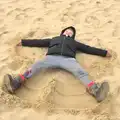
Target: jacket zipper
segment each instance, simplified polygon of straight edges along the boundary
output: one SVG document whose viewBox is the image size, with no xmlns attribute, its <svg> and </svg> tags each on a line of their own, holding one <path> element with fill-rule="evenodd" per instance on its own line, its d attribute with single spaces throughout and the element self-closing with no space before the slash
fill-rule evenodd
<svg viewBox="0 0 120 120">
<path fill-rule="evenodd" d="M 61 56 L 63 52 L 63 47 L 65 38 L 65 35 L 62 43 Z"/>
</svg>

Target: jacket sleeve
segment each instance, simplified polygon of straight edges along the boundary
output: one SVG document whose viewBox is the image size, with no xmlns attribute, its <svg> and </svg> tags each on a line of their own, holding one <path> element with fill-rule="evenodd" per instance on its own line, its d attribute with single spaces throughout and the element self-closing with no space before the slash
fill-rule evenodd
<svg viewBox="0 0 120 120">
<path fill-rule="evenodd" d="M 22 46 L 35 47 L 48 47 L 50 43 L 50 41 L 53 39 L 23 39 L 21 40 Z"/>
<path fill-rule="evenodd" d="M 102 49 L 89 46 L 82 43 L 76 41 L 76 46 L 77 50 L 78 50 L 85 53 L 89 54 L 96 55 L 100 56 L 105 57 L 107 53 L 107 51 Z"/>
</svg>

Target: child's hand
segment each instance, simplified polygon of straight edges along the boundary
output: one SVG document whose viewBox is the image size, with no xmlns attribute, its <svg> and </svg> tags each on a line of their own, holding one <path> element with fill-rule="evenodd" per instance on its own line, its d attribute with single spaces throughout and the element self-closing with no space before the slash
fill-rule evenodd
<svg viewBox="0 0 120 120">
<path fill-rule="evenodd" d="M 111 50 L 107 50 L 106 58 L 107 57 L 109 58 L 112 57 L 112 51 Z"/>
<path fill-rule="evenodd" d="M 22 46 L 22 43 L 21 42 L 16 45 L 17 46 Z"/>
<path fill-rule="evenodd" d="M 15 51 L 18 56 L 20 51 L 20 50 L 22 47 L 21 48 L 22 44 L 20 41 L 15 47 Z"/>
</svg>

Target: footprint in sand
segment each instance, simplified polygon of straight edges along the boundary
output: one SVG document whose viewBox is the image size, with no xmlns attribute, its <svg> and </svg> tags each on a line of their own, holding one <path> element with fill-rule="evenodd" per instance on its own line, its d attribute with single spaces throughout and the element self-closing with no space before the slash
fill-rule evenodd
<svg viewBox="0 0 120 120">
<path fill-rule="evenodd" d="M 93 27 L 97 28 L 99 26 L 100 22 L 100 20 L 95 16 L 90 15 L 86 17 L 85 21 L 85 25 L 95 26 Z"/>
<path fill-rule="evenodd" d="M 37 11 L 33 8 L 26 8 L 22 10 L 22 13 L 26 14 L 24 15 L 26 16 L 30 16 L 36 12 Z"/>
<path fill-rule="evenodd" d="M 7 13 L 7 16 L 16 15 L 16 13 L 20 13 L 21 11 L 21 9 L 20 8 L 16 8 L 12 10 Z"/>
<path fill-rule="evenodd" d="M 35 9 L 31 8 L 26 8 L 22 11 L 27 12 L 29 12 Z"/>
<path fill-rule="evenodd" d="M 15 19 L 20 20 L 25 18 L 28 17 L 25 13 L 21 13 L 17 15 L 16 15 Z"/>
<path fill-rule="evenodd" d="M 44 22 L 44 19 L 39 17 L 39 18 L 34 19 L 33 22 L 35 25 L 37 24 L 41 24 L 39 23 Z M 47 12 L 47 14 L 48 14 L 48 13 Z"/>
<path fill-rule="evenodd" d="M 26 15 L 25 12 L 21 9 L 19 8 L 15 8 L 17 9 L 14 9 L 7 13 L 7 16 L 11 16 L 18 20 L 19 20 L 23 19 L 27 17 L 27 13 Z"/>
<path fill-rule="evenodd" d="M 48 8 L 46 7 L 53 1 L 45 0 L 41 0 L 42 4 L 43 2 L 44 8 Z"/>
<path fill-rule="evenodd" d="M 70 3 L 70 6 L 72 6 L 68 9 L 72 12 L 74 11 L 77 12 L 83 12 L 85 8 L 85 4 L 80 2 L 81 1 L 76 1 L 78 2 L 74 2 Z"/>
<path fill-rule="evenodd" d="M 64 14 L 62 15 L 60 16 L 62 16 L 61 21 L 63 21 L 63 22 L 67 20 L 68 18 L 72 20 L 77 17 L 78 17 L 81 12 L 84 12 L 85 6 L 85 4 L 78 1 L 74 2 L 73 2 L 68 5 L 71 7 L 69 7 L 64 10 Z"/>
<path fill-rule="evenodd" d="M 33 37 L 36 31 L 32 31 L 28 32 L 28 34 L 24 37 Z"/>
</svg>

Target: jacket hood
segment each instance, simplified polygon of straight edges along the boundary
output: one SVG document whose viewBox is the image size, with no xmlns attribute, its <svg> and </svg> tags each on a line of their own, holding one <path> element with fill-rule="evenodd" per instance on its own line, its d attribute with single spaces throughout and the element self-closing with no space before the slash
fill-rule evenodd
<svg viewBox="0 0 120 120">
<path fill-rule="evenodd" d="M 62 35 L 63 34 L 65 30 L 70 29 L 72 29 L 73 33 L 72 39 L 73 38 L 74 40 L 76 33 L 76 29 L 72 26 L 68 26 L 70 27 L 67 27 L 62 30 L 60 35 Z"/>
</svg>

